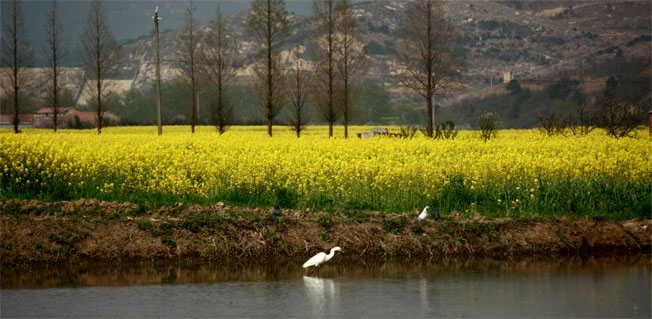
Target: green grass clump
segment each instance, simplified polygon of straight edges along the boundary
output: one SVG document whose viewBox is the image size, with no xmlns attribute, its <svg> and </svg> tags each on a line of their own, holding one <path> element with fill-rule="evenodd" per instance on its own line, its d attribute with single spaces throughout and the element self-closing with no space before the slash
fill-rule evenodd
<svg viewBox="0 0 652 319">
<path fill-rule="evenodd" d="M 165 237 L 161 238 L 162 243 L 169 247 L 170 248 L 176 248 L 177 245 L 175 240 L 173 238 L 169 237 Z"/>
<path fill-rule="evenodd" d="M 330 230 L 334 224 L 332 218 L 329 214 L 323 214 L 319 216 L 319 225 L 323 228 L 327 230 Z"/>
</svg>

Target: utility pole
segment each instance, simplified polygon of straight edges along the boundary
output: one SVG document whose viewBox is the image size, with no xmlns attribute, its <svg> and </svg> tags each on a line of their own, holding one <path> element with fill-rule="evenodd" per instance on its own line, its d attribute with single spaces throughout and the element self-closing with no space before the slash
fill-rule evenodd
<svg viewBox="0 0 652 319">
<path fill-rule="evenodd" d="M 161 101 L 160 82 L 159 47 L 159 39 L 158 22 L 161 18 L 158 15 L 158 6 L 156 6 L 155 12 L 153 17 L 155 25 L 155 35 L 156 57 L 156 79 L 157 101 L 157 112 L 158 134 L 159 136 L 162 135 L 162 129 L 161 106 Z"/>
</svg>

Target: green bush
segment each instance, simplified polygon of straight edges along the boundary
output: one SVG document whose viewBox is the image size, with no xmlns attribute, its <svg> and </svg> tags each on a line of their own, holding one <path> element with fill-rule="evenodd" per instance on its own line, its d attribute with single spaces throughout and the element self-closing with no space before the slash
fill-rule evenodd
<svg viewBox="0 0 652 319">
<path fill-rule="evenodd" d="M 333 221 L 331 216 L 326 214 L 323 214 L 319 216 L 319 223 L 321 227 L 327 230 L 329 230 L 333 225 Z"/>
<path fill-rule="evenodd" d="M 161 239 L 162 243 L 169 247 L 170 248 L 175 248 L 176 246 L 176 242 L 173 238 L 169 237 L 165 237 Z"/>
<path fill-rule="evenodd" d="M 498 127 L 498 122 L 499 122 L 497 114 L 493 112 L 482 112 L 478 118 L 477 124 L 481 131 L 481 138 L 486 141 L 492 138 L 495 138 Z"/>
</svg>

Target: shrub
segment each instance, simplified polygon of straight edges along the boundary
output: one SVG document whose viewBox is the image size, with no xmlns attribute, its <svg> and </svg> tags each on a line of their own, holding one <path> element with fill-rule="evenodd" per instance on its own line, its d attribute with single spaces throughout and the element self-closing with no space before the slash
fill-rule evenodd
<svg viewBox="0 0 652 319">
<path fill-rule="evenodd" d="M 329 238 L 329 234 L 327 232 L 323 231 L 320 233 L 320 237 L 325 241 L 327 241 Z"/>
<path fill-rule="evenodd" d="M 495 138 L 499 120 L 497 114 L 493 112 L 489 112 L 485 111 L 478 116 L 477 124 L 481 131 L 481 137 L 485 142 L 491 138 Z"/>
<path fill-rule="evenodd" d="M 410 126 L 402 127 L 401 125 L 400 130 L 401 134 L 401 138 L 410 139 L 412 139 L 415 135 L 418 130 L 416 126 Z"/>
<path fill-rule="evenodd" d="M 449 139 L 454 140 L 458 133 L 458 130 L 455 129 L 455 125 L 453 121 L 449 120 L 436 126 L 436 129 L 434 138 L 437 139 Z"/>
<path fill-rule="evenodd" d="M 510 81 L 506 87 L 506 91 L 507 89 L 512 95 L 520 92 L 521 91 L 521 87 L 519 82 L 516 80 L 514 79 Z"/>
<path fill-rule="evenodd" d="M 623 100 L 619 100 L 611 96 L 606 97 L 600 97 L 600 101 L 602 105 L 602 109 L 599 114 L 600 125 L 606 130 L 608 135 L 616 138 L 620 138 L 628 136 L 633 132 L 643 119 L 646 111 L 641 104 L 636 104 L 631 102 L 631 99 L 627 98 Z"/>
<path fill-rule="evenodd" d="M 170 248 L 175 248 L 176 246 L 176 242 L 173 238 L 169 237 L 165 237 L 161 239 L 162 243 L 169 247 Z"/>
<path fill-rule="evenodd" d="M 549 136 L 560 135 L 566 135 L 566 131 L 569 125 L 569 120 L 557 115 L 553 113 L 549 116 L 545 117 L 541 115 L 538 115 L 539 125 L 538 127 L 540 131 Z"/>
<path fill-rule="evenodd" d="M 569 124 L 569 128 L 571 132 L 574 136 L 584 136 L 586 135 L 595 129 L 596 120 L 597 114 L 589 110 L 586 104 L 578 106 L 576 113 L 577 117 L 571 120 Z"/>
<path fill-rule="evenodd" d="M 578 86 L 579 82 L 576 80 L 572 80 L 567 77 L 563 77 L 561 80 L 547 87 L 548 93 L 551 99 L 564 99 L 569 96 L 574 89 Z"/>
<path fill-rule="evenodd" d="M 321 227 L 327 230 L 329 230 L 333 225 L 333 221 L 330 215 L 324 214 L 323 214 L 319 216 L 319 223 Z"/>
</svg>

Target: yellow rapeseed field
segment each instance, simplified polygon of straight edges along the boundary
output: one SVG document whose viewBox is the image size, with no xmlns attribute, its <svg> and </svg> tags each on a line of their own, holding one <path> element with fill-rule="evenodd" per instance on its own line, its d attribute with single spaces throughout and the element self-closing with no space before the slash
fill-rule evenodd
<svg viewBox="0 0 652 319">
<path fill-rule="evenodd" d="M 385 137 L 366 139 L 327 138 L 327 127 L 309 127 L 298 140 L 293 132 L 284 127 L 276 127 L 272 139 L 266 135 L 266 127 L 234 127 L 221 136 L 211 127 L 199 127 L 194 135 L 185 127 L 166 126 L 162 136 L 157 136 L 155 127 L 107 127 L 100 136 L 93 130 L 24 130 L 24 134 L 13 134 L 6 130 L 0 131 L 0 177 L 3 193 L 70 197 L 101 197 L 117 199 L 154 196 L 181 200 L 202 199 L 219 200 L 224 196 L 236 194 L 241 198 L 272 195 L 283 189 L 298 198 L 298 207 L 310 201 L 345 207 L 385 208 L 395 210 L 441 198 L 441 192 L 455 182 L 475 197 L 466 204 L 473 207 L 479 193 L 500 192 L 492 201 L 512 207 L 548 194 L 542 192 L 543 183 L 557 178 L 588 183 L 603 178 L 628 184 L 651 185 L 652 159 L 652 142 L 645 132 L 639 132 L 638 137 L 614 140 L 598 130 L 585 137 L 548 137 L 535 130 L 499 130 L 497 138 L 484 142 L 476 131 L 461 131 L 455 140 L 430 140 L 418 135 L 411 140 Z M 369 129 L 364 127 L 352 127 L 350 133 Z M 337 128 L 335 136 L 342 136 L 342 128 Z M 509 185 L 510 190 L 501 188 L 495 185 Z"/>
</svg>

